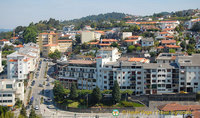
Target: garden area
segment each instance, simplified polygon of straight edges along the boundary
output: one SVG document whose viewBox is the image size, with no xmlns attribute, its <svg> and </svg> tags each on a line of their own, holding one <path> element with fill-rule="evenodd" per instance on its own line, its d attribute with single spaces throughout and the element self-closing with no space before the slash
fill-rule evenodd
<svg viewBox="0 0 200 118">
<path fill-rule="evenodd" d="M 54 95 L 54 99 L 58 107 L 60 106 L 58 105 L 73 108 L 122 108 L 127 107 L 131 108 L 138 107 L 145 107 L 142 104 L 134 102 L 128 100 L 128 96 L 129 96 L 134 92 L 130 90 L 120 91 L 120 90 L 119 86 L 117 82 L 118 81 L 114 82 L 114 86 L 112 90 L 106 90 L 102 91 L 97 87 L 92 90 L 77 90 L 75 83 L 72 83 L 71 88 L 69 89 L 65 89 L 60 82 L 55 82 L 55 85 L 53 89 Z"/>
</svg>

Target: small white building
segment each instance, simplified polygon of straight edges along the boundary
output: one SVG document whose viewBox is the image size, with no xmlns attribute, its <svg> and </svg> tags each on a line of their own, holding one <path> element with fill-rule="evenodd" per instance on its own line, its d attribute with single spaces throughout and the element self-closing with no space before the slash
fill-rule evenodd
<svg viewBox="0 0 200 118">
<path fill-rule="evenodd" d="M 141 46 L 144 47 L 153 46 L 154 44 L 154 42 L 153 38 L 145 38 L 141 39 Z"/>
<path fill-rule="evenodd" d="M 0 79 L 0 105 L 4 106 L 8 106 L 10 107 L 14 106 L 15 103 L 17 98 L 21 99 L 19 100 L 24 100 L 24 86 L 23 82 L 17 81 L 14 79 L 15 80 L 11 79 Z"/>
</svg>

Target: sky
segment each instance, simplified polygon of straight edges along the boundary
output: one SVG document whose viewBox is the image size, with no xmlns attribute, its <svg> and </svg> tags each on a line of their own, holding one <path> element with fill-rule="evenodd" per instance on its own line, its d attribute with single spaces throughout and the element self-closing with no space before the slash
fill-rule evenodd
<svg viewBox="0 0 200 118">
<path fill-rule="evenodd" d="M 33 22 L 35 23 L 41 20 L 47 20 L 50 18 L 54 18 L 58 20 L 68 20 L 72 19 L 79 18 L 90 15 L 96 15 L 102 13 L 118 12 L 131 14 L 134 15 L 152 15 L 150 14 L 166 11 L 170 12 L 175 11 L 200 8 L 200 0 L 0 0 L 0 29 L 12 29 L 18 26 L 26 26 Z"/>
</svg>

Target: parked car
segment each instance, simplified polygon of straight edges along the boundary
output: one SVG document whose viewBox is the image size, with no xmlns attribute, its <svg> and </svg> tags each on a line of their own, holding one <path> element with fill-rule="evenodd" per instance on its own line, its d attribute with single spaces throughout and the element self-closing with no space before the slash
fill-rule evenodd
<svg viewBox="0 0 200 118">
<path fill-rule="evenodd" d="M 35 84 L 35 80 L 33 80 L 31 86 L 34 86 Z"/>
<path fill-rule="evenodd" d="M 37 104 L 35 107 L 35 110 L 39 110 L 39 108 Z"/>
<path fill-rule="evenodd" d="M 43 87 L 43 85 L 41 84 L 39 84 L 39 87 Z"/>
<path fill-rule="evenodd" d="M 49 84 L 48 82 L 46 86 L 50 86 L 50 82 Z"/>
</svg>

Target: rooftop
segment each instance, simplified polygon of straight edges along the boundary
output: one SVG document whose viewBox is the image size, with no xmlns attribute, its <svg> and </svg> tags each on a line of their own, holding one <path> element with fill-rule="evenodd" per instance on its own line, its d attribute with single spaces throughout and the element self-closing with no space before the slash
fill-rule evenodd
<svg viewBox="0 0 200 118">
<path fill-rule="evenodd" d="M 162 45 L 163 44 L 176 43 L 176 40 L 161 40 Z"/>
</svg>

